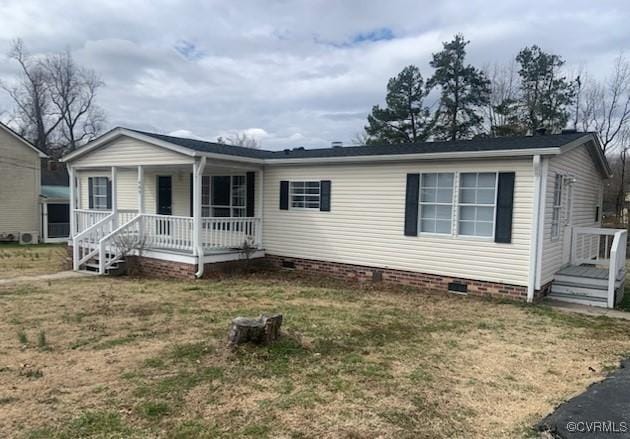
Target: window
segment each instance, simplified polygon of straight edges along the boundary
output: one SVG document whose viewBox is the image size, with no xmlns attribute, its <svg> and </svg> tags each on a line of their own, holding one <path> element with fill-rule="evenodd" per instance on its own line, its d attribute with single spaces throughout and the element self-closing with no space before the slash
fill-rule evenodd
<svg viewBox="0 0 630 439">
<path fill-rule="evenodd" d="M 489 237 L 493 237 L 496 200 L 497 173 L 461 173 L 460 178 L 458 232 L 461 235 L 470 236 Z"/>
<path fill-rule="evenodd" d="M 246 180 L 245 176 L 240 175 L 236 176 L 202 176 L 202 216 L 207 217 L 243 217 L 246 213 Z"/>
<path fill-rule="evenodd" d="M 99 210 L 108 210 L 108 177 L 92 177 L 92 193 L 91 195 L 93 202 L 92 208 Z"/>
<path fill-rule="evenodd" d="M 450 234 L 452 231 L 452 211 L 453 195 L 454 173 L 428 173 L 421 175 L 420 212 L 420 231 L 427 233 L 435 233 Z"/>
<path fill-rule="evenodd" d="M 320 181 L 292 181 L 290 184 L 290 208 L 295 208 L 320 209 Z"/>
<path fill-rule="evenodd" d="M 553 204 L 552 211 L 551 234 L 551 238 L 554 239 L 559 237 L 560 229 L 560 221 L 562 202 L 563 178 L 561 174 L 556 174 L 555 178 L 554 189 Z"/>
</svg>

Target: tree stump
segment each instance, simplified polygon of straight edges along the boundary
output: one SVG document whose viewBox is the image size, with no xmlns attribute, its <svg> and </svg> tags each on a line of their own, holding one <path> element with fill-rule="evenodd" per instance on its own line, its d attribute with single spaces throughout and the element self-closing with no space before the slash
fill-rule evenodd
<svg viewBox="0 0 630 439">
<path fill-rule="evenodd" d="M 258 344 L 269 344 L 279 338 L 280 334 L 280 330 L 283 318 L 282 314 L 276 314 L 271 316 L 263 315 L 256 319 L 252 319 L 243 317 L 238 317 L 233 319 L 229 329 L 228 336 L 229 344 L 233 346 L 244 343 L 251 342 Z"/>
</svg>

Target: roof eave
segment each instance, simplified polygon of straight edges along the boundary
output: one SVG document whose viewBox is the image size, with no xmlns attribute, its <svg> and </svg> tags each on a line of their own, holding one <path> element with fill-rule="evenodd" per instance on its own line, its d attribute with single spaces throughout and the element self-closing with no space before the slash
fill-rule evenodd
<svg viewBox="0 0 630 439">
<path fill-rule="evenodd" d="M 425 160 L 448 159 L 473 158 L 494 158 L 517 157 L 525 157 L 537 155 L 555 155 L 560 154 L 562 148 L 557 147 L 539 148 L 507 150 L 478 151 L 456 152 L 424 153 L 398 154 L 387 154 L 356 156 L 346 156 L 310 158 L 290 158 L 264 159 L 265 164 L 288 164 L 311 163 L 332 163 L 371 162 Z"/>
</svg>

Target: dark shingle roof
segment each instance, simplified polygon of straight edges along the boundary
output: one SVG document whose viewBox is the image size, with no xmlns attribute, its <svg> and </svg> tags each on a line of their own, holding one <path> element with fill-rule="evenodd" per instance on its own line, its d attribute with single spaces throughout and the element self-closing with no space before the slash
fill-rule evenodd
<svg viewBox="0 0 630 439">
<path fill-rule="evenodd" d="M 495 138 L 479 138 L 468 140 L 427 142 L 408 144 L 351 146 L 332 148 L 320 148 L 316 149 L 294 148 L 289 150 L 277 151 L 262 150 L 178 137 L 146 132 L 136 130 L 132 131 L 196 151 L 262 159 L 315 158 L 365 156 L 383 155 L 426 154 L 432 153 L 492 151 L 535 149 L 558 147 L 565 145 L 589 133 L 572 133 L 553 135 L 499 137 Z"/>
<path fill-rule="evenodd" d="M 130 129 L 130 130 L 138 133 L 144 135 L 197 151 L 211 153 L 231 155 L 240 157 L 261 158 L 267 158 L 270 152 L 263 150 L 244 147 L 204 141 L 186 138 L 176 137 Z"/>
</svg>

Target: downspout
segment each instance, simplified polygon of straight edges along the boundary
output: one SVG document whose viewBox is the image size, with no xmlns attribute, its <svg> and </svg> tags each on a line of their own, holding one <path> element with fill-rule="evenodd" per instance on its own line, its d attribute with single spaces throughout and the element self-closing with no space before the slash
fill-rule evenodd
<svg viewBox="0 0 630 439">
<path fill-rule="evenodd" d="M 198 260 L 198 269 L 195 274 L 196 278 L 201 278 L 204 273 L 204 253 L 200 238 L 201 230 L 201 179 L 206 166 L 206 158 L 204 155 L 197 166 L 197 164 L 195 160 L 194 171 L 195 184 L 193 186 L 193 212 L 194 218 L 193 218 L 195 238 L 194 240 L 196 245 L 196 252 Z"/>
<path fill-rule="evenodd" d="M 539 232 L 541 219 L 540 218 L 542 194 L 542 164 L 541 155 L 535 155 L 533 158 L 534 186 L 532 217 L 532 229 L 530 234 L 529 271 L 527 297 L 527 302 L 532 303 L 534 298 L 538 260 Z"/>
</svg>

